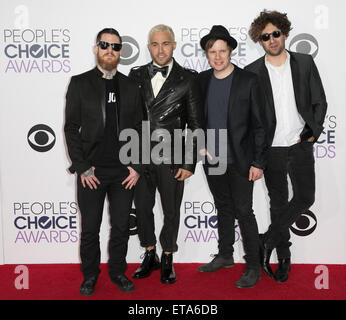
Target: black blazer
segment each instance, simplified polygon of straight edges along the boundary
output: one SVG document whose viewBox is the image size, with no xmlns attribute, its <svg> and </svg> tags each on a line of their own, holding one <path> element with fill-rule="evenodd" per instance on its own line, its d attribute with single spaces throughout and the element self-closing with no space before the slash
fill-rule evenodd
<svg viewBox="0 0 346 320">
<path fill-rule="evenodd" d="M 295 98 L 298 111 L 306 123 L 304 128 L 300 135 L 302 141 L 306 140 L 313 135 L 316 141 L 323 130 L 323 124 L 327 108 L 327 103 L 322 83 L 316 66 L 311 55 L 289 52 L 290 56 L 290 62 Z M 266 123 L 268 128 L 268 144 L 271 146 L 274 136 L 276 125 L 276 120 L 274 103 L 272 89 L 268 71 L 265 65 L 265 55 L 246 67 L 246 70 L 256 73 L 259 77 L 262 90 L 265 96 Z"/>
<path fill-rule="evenodd" d="M 64 128 L 67 147 L 72 164 L 69 169 L 71 173 L 77 172 L 79 174 L 84 172 L 92 166 L 91 160 L 96 153 L 98 145 L 103 140 L 105 126 L 106 90 L 101 71 L 97 67 L 82 74 L 78 75 L 72 77 L 66 95 L 65 125 Z M 139 90 L 135 82 L 118 71 L 117 72 L 115 78 L 119 101 L 118 136 L 120 131 L 127 128 L 139 129 L 143 116 Z M 132 164 L 131 165 L 137 171 L 139 167 Z M 126 142 L 119 142 L 121 147 Z"/>
<path fill-rule="evenodd" d="M 264 169 L 265 165 L 266 151 L 267 147 L 266 140 L 266 134 L 263 123 L 264 119 L 263 99 L 256 74 L 243 70 L 236 66 L 234 66 L 232 85 L 230 92 L 227 127 L 228 131 L 228 141 L 230 146 L 231 156 L 238 171 L 245 176 L 248 176 L 250 166 Z M 213 68 L 199 74 L 199 81 L 204 103 L 206 123 L 207 123 L 207 96 L 210 80 L 213 73 Z"/>
</svg>

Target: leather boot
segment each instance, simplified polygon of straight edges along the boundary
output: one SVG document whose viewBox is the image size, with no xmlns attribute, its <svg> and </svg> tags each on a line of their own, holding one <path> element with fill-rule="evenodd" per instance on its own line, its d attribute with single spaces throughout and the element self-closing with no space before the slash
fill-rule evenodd
<svg viewBox="0 0 346 320">
<path fill-rule="evenodd" d="M 291 262 L 290 258 L 285 258 L 287 259 L 278 259 L 278 265 L 275 271 L 274 276 L 275 281 L 279 283 L 282 283 L 288 280 L 289 270 L 290 272 L 291 266 Z"/>
<path fill-rule="evenodd" d="M 144 258 L 140 266 L 134 273 L 131 278 L 140 279 L 145 278 L 149 276 L 153 270 L 158 270 L 160 267 L 160 261 L 155 249 L 151 249 L 153 250 L 147 250 L 144 255 Z"/>
<path fill-rule="evenodd" d="M 161 260 L 161 282 L 165 284 L 170 284 L 174 283 L 177 279 L 177 277 L 176 277 L 173 265 L 173 255 L 172 253 L 166 254 L 162 253 Z"/>
</svg>

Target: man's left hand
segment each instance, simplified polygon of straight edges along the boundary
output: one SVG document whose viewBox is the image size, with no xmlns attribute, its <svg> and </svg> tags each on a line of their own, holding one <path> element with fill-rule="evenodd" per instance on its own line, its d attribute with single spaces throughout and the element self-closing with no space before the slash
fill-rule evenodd
<svg viewBox="0 0 346 320">
<path fill-rule="evenodd" d="M 255 167 L 253 166 L 251 166 L 249 172 L 249 176 L 248 180 L 251 181 L 255 181 L 261 178 L 263 174 L 263 170 Z"/>
<path fill-rule="evenodd" d="M 177 173 L 174 178 L 178 180 L 179 181 L 183 181 L 193 175 L 193 173 L 185 169 L 179 168 L 177 172 Z"/>
<path fill-rule="evenodd" d="M 122 185 L 126 184 L 125 189 L 132 189 L 136 184 L 139 178 L 139 174 L 131 167 L 127 167 L 130 172 L 130 173 L 126 179 L 122 182 Z"/>
</svg>

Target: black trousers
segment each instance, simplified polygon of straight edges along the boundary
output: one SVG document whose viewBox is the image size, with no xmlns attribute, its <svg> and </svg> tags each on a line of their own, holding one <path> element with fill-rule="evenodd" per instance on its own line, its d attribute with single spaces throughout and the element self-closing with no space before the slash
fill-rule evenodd
<svg viewBox="0 0 346 320">
<path fill-rule="evenodd" d="M 101 183 L 96 190 L 88 187 L 83 188 L 81 183 L 80 176 L 78 176 L 77 191 L 78 203 L 81 214 L 81 229 L 80 252 L 83 273 L 85 278 L 98 275 L 100 271 L 99 267 L 100 261 L 100 250 L 99 235 L 103 212 L 105 198 L 108 196 L 111 231 L 108 245 L 109 261 L 109 274 L 111 278 L 124 273 L 127 267 L 126 259 L 129 235 L 129 217 L 132 204 L 133 194 L 133 190 L 126 190 L 120 183 L 128 176 L 129 172 L 126 167 L 112 168 L 104 168 L 96 167 L 95 175 Z"/>
<path fill-rule="evenodd" d="M 257 222 L 252 208 L 253 200 L 253 182 L 248 180 L 248 178 L 241 175 L 238 172 L 232 165 L 228 165 L 225 174 L 221 175 L 209 175 L 208 170 L 208 165 L 204 165 L 204 167 L 209 187 L 214 199 L 215 204 L 217 211 L 218 223 L 219 245 L 218 243 L 219 254 L 226 257 L 232 256 L 234 251 L 233 247 L 235 239 L 235 219 L 239 220 L 238 221 L 242 237 L 245 254 L 244 258 L 248 266 L 254 268 L 259 268 L 259 238 Z"/>
<path fill-rule="evenodd" d="M 184 182 L 175 179 L 176 170 L 171 169 L 171 165 L 162 164 L 158 165 L 151 164 L 147 168 L 146 173 L 141 176 L 138 181 L 135 190 L 135 202 L 137 219 L 138 233 L 141 246 L 144 247 L 155 246 L 157 242 L 155 234 L 155 229 L 153 209 L 155 204 L 155 199 L 156 189 L 158 189 L 161 198 L 161 202 L 164 220 L 162 229 L 159 238 L 163 251 L 174 252 L 178 251 L 177 240 L 180 218 L 180 209 L 184 188 Z"/>
<path fill-rule="evenodd" d="M 315 171 L 314 166 L 313 143 L 309 142 L 302 142 L 289 147 L 273 147 L 269 150 L 267 167 L 264 173 L 265 181 L 270 199 L 270 204 L 271 224 L 268 230 L 265 234 L 265 240 L 269 247 L 276 248 L 279 259 L 290 258 L 290 252 L 289 248 L 291 244 L 289 241 L 290 237 L 289 227 L 298 219 L 300 215 L 310 208 L 314 202 L 315 198 Z M 290 178 L 293 192 L 293 198 L 289 201 L 289 195 L 287 174 Z"/>
</svg>

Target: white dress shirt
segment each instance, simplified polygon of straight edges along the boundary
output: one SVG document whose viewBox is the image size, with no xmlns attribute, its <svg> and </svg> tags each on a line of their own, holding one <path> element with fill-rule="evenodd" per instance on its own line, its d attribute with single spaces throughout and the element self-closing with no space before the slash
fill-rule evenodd
<svg viewBox="0 0 346 320">
<path fill-rule="evenodd" d="M 168 77 L 171 71 L 173 64 L 173 58 L 172 60 L 168 65 L 168 69 L 166 77 L 163 77 L 162 73 L 161 72 L 157 72 L 153 78 L 151 80 L 152 87 L 155 98 L 161 89 L 165 81 Z M 154 62 L 153 63 L 154 65 L 158 67 L 163 67 L 161 66 L 160 66 Z"/>
<path fill-rule="evenodd" d="M 305 125 L 305 122 L 299 113 L 297 107 L 294 92 L 290 62 L 290 55 L 286 50 L 287 56 L 286 63 L 278 67 L 274 66 L 265 58 L 265 64 L 268 70 L 273 94 L 276 118 L 276 128 L 272 145 L 273 147 L 284 146 L 291 146 L 297 143 L 300 138 L 300 135 Z"/>
</svg>

